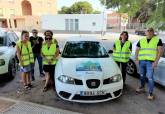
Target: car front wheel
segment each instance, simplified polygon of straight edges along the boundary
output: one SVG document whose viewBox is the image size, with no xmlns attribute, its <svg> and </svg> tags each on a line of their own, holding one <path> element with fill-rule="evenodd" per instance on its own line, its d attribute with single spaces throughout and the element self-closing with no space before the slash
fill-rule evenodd
<svg viewBox="0 0 165 114">
<path fill-rule="evenodd" d="M 126 70 L 128 75 L 134 76 L 137 75 L 137 69 L 135 63 L 134 64 L 133 60 L 129 60 L 129 62 L 127 64 L 127 70 Z"/>
<path fill-rule="evenodd" d="M 12 59 L 9 63 L 9 67 L 7 68 L 9 68 L 8 72 L 8 76 L 12 78 L 16 76 L 16 63 L 15 59 Z"/>
</svg>

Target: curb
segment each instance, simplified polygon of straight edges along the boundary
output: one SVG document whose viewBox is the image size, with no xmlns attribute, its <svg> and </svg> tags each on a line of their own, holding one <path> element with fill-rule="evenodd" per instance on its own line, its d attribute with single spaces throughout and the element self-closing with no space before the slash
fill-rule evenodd
<svg viewBox="0 0 165 114">
<path fill-rule="evenodd" d="M 61 109 L 48 106 L 38 104 L 24 101 L 22 101 L 18 100 L 20 101 L 12 99 L 8 98 L 7 98 L 0 96 L 0 99 L 8 101 L 15 102 L 15 104 L 6 109 L 3 113 L 6 111 L 10 110 L 10 109 L 14 108 L 14 106 L 21 104 L 29 105 L 30 106 L 31 105 L 35 107 L 46 108 L 44 109 L 53 110 L 55 112 L 57 112 L 57 114 L 81 114 L 83 113 L 74 112 L 66 110 Z"/>
</svg>

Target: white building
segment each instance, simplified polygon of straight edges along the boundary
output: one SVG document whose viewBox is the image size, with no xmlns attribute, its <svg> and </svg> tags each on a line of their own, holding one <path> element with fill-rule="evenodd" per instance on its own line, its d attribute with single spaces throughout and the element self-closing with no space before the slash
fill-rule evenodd
<svg viewBox="0 0 165 114">
<path fill-rule="evenodd" d="M 52 30 L 56 32 L 74 33 L 100 33 L 106 31 L 106 17 L 102 14 L 59 14 L 55 15 L 45 15 L 41 17 L 41 29 L 44 30 L 48 30 L 46 29 Z"/>
</svg>

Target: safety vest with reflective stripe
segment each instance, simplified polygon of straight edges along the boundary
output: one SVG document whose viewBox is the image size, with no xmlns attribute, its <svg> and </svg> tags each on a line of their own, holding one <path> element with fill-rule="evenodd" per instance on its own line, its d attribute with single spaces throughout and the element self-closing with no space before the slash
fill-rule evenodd
<svg viewBox="0 0 165 114">
<path fill-rule="evenodd" d="M 148 38 L 144 38 L 140 40 L 140 47 L 138 59 L 141 60 L 150 60 L 154 61 L 156 57 L 157 53 L 157 45 L 159 41 L 159 38 L 156 36 L 152 37 L 152 38 L 149 42 L 148 44 L 147 39 Z"/>
<path fill-rule="evenodd" d="M 126 41 L 123 46 L 122 48 L 121 46 L 121 42 L 122 41 L 118 40 L 116 41 L 115 42 L 115 49 L 113 51 L 113 57 L 115 61 L 120 62 L 128 62 L 130 58 L 131 53 L 130 48 L 131 42 L 130 41 Z"/>
<path fill-rule="evenodd" d="M 31 44 L 28 40 L 27 45 L 23 43 L 20 41 L 18 41 L 17 46 L 19 47 L 20 51 L 21 59 L 24 67 L 25 66 L 26 66 L 30 64 L 30 63 L 34 63 L 34 57 L 32 51 L 32 49 Z"/>
<path fill-rule="evenodd" d="M 42 49 L 42 53 L 44 57 L 43 58 L 43 64 L 46 65 L 50 65 L 48 62 L 49 59 L 51 61 L 51 65 L 57 64 L 56 63 L 56 59 L 54 58 L 56 50 L 56 44 L 54 43 L 51 44 L 49 48 L 47 43 L 43 43 L 42 47 L 41 51 Z"/>
</svg>

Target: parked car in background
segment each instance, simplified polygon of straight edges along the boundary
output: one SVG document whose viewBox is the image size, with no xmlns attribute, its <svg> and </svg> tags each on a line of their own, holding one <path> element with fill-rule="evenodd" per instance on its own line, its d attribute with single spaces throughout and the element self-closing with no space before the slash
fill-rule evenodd
<svg viewBox="0 0 165 114">
<path fill-rule="evenodd" d="M 135 32 L 136 35 L 146 36 L 146 33 L 145 33 L 147 29 L 136 29 Z M 158 31 L 155 31 L 154 33 L 155 35 L 159 35 Z"/>
<path fill-rule="evenodd" d="M 163 47 L 164 51 L 162 57 L 160 57 L 160 59 L 158 63 L 158 65 L 154 72 L 154 78 L 155 82 L 156 82 L 164 86 L 165 86 L 165 75 L 164 77 L 165 71 L 165 42 L 163 42 Z M 136 41 L 133 45 L 133 50 L 131 58 L 129 62 L 128 61 L 127 74 L 128 74 L 132 76 L 139 76 L 137 75 L 139 72 L 139 66 L 140 65 L 136 64 L 135 59 L 135 51 L 137 42 Z"/>
<path fill-rule="evenodd" d="M 0 77 L 3 76 L 7 76 L 14 77 L 16 74 L 16 58 L 15 60 L 16 55 L 16 51 L 15 47 L 16 43 L 19 39 L 17 35 L 16 36 L 15 32 L 11 31 L 6 31 L 8 30 L 2 29 L 0 27 Z"/>
<path fill-rule="evenodd" d="M 109 100 L 120 97 L 122 93 L 123 86 L 123 82 L 120 70 L 116 63 L 114 61 L 109 55 L 105 49 L 100 41 L 100 40 L 90 37 L 76 36 L 78 37 L 73 37 L 67 40 L 62 51 L 61 57 L 59 59 L 56 65 L 55 74 L 55 86 L 57 93 L 57 95 L 61 98 L 65 100 L 77 102 L 90 103 L 101 102 Z"/>
<path fill-rule="evenodd" d="M 136 29 L 135 32 L 136 35 L 139 35 L 146 36 L 145 31 L 147 30 L 143 29 Z"/>
</svg>

